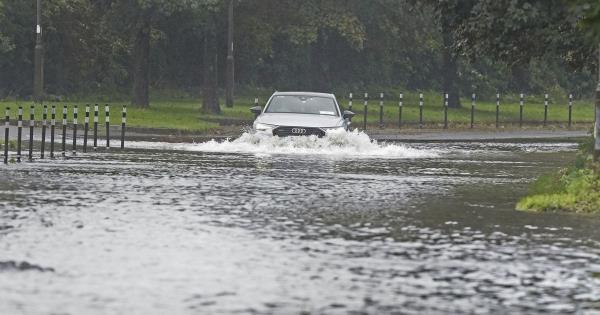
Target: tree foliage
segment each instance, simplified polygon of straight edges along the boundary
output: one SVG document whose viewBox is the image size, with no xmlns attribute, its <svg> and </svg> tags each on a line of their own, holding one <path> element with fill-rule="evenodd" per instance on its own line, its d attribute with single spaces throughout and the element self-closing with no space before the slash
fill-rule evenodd
<svg viewBox="0 0 600 315">
<path fill-rule="evenodd" d="M 496 91 L 535 92 L 551 89 L 583 93 L 593 80 L 595 68 L 594 41 L 584 34 L 600 35 L 600 6 L 596 1 L 582 0 L 566 2 L 559 0 L 342 0 L 237 0 L 235 4 L 235 55 L 237 92 L 251 87 L 346 92 L 378 88 L 445 91 L 457 96 L 462 92 L 493 95 Z M 135 105 L 148 105 L 152 91 L 174 91 L 194 96 L 206 93 L 206 79 L 215 79 L 214 90 L 223 86 L 226 50 L 226 0 L 45 0 L 43 5 L 46 93 L 51 97 L 81 94 L 116 96 L 129 95 Z M 0 0 L 0 97 L 13 96 L 28 97 L 32 91 L 35 1 Z"/>
</svg>

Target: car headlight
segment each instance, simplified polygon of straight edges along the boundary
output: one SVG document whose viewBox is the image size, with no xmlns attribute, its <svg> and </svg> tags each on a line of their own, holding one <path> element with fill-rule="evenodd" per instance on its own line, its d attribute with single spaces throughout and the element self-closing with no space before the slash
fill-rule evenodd
<svg viewBox="0 0 600 315">
<path fill-rule="evenodd" d="M 254 123 L 254 129 L 260 131 L 269 131 L 273 130 L 276 126 L 275 125 L 271 125 L 262 123 Z"/>
</svg>

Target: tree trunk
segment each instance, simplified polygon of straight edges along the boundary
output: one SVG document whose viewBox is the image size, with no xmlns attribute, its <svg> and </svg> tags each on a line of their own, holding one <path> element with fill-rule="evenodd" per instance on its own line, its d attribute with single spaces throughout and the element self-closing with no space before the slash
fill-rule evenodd
<svg viewBox="0 0 600 315">
<path fill-rule="evenodd" d="M 530 91 L 530 85 L 529 68 L 528 64 L 521 62 L 513 64 L 510 68 L 511 74 L 511 80 L 509 83 L 509 89 L 521 92 L 526 93 Z"/>
<path fill-rule="evenodd" d="M 234 103 L 234 60 L 233 53 L 234 49 L 233 32 L 234 23 L 233 14 L 233 7 L 234 0 L 229 0 L 228 7 L 228 38 L 227 45 L 226 70 L 226 107 L 233 107 Z"/>
<path fill-rule="evenodd" d="M 327 92 L 331 91 L 331 83 L 327 76 L 326 65 L 327 59 L 325 53 L 326 48 L 326 44 L 325 35 L 322 30 L 319 30 L 317 36 L 316 42 L 311 45 L 311 54 L 310 58 L 311 66 L 311 70 L 309 76 L 309 88 L 316 91 L 323 92 Z"/>
<path fill-rule="evenodd" d="M 133 77 L 132 105 L 138 107 L 149 107 L 149 92 L 150 70 L 150 35 L 151 27 L 149 21 L 145 21 L 139 23 L 139 27 L 135 32 L 133 40 L 133 48 L 132 61 L 133 69 L 132 73 Z"/>
<path fill-rule="evenodd" d="M 443 45 L 442 50 L 442 76 L 444 93 L 448 93 L 448 106 L 452 108 L 461 108 L 459 81 L 457 57 L 452 52 L 453 37 L 450 23 L 450 19 L 447 12 L 442 12 L 441 20 L 442 28 Z"/>
<path fill-rule="evenodd" d="M 216 41 L 216 37 L 213 30 L 206 30 L 204 38 L 203 71 L 203 80 L 202 103 L 201 111 L 204 113 L 213 114 L 220 114 L 221 112 L 218 99 L 217 87 L 217 67 L 216 56 L 217 52 Z"/>
</svg>

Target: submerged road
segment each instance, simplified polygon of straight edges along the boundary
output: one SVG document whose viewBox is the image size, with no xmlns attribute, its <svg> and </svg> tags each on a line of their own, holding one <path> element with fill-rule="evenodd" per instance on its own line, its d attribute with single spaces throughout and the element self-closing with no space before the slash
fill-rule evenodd
<svg viewBox="0 0 600 315">
<path fill-rule="evenodd" d="M 382 130 L 366 131 L 371 139 L 385 141 L 414 142 L 503 142 L 512 141 L 521 142 L 530 140 L 539 141 L 561 141 L 578 140 L 590 135 L 590 131 L 582 130 L 511 130 L 501 131 L 479 130 L 470 131 L 436 130 L 410 130 L 393 132 Z M 200 133 L 196 134 L 183 131 L 156 129 L 144 129 L 132 127 L 126 129 L 126 140 L 135 141 L 185 142 L 190 143 L 206 141 L 211 139 L 220 140 L 236 138 L 246 131 L 241 127 L 237 130 L 221 134 Z M 120 139 L 121 131 L 120 126 L 111 126 L 110 135 L 112 140 Z M 10 126 L 10 140 L 17 140 L 17 126 Z M 99 139 L 105 139 L 105 130 L 104 125 L 100 123 L 98 131 Z M 55 141 L 60 141 L 62 134 L 62 127 L 57 126 L 55 132 Z M 41 128 L 37 127 L 34 130 L 34 140 L 41 140 Z M 29 140 L 29 127 L 23 127 L 23 141 Z M 93 138 L 93 125 L 89 125 L 88 140 Z M 83 139 L 83 127 L 79 125 L 77 137 Z M 72 139 L 72 130 L 69 125 L 67 132 L 67 139 Z M 2 138 L 0 142 L 4 141 L 4 128 L 0 128 Z M 47 128 L 47 140 L 50 136 L 50 128 Z"/>
<path fill-rule="evenodd" d="M 600 222 L 599 217 L 516 212 L 513 206 L 533 178 L 567 164 L 575 158 L 575 143 L 372 143 L 363 133 L 318 139 L 259 137 L 247 134 L 234 141 L 159 144 L 167 149 L 149 149 L 152 143 L 130 142 L 141 150 L 111 150 L 64 159 L 44 160 L 0 166 L 0 314 L 439 314 L 596 314 L 600 305 Z"/>
</svg>

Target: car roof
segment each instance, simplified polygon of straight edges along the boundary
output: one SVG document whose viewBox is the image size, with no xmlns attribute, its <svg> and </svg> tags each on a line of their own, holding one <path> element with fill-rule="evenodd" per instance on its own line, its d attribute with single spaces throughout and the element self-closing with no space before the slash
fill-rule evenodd
<svg viewBox="0 0 600 315">
<path fill-rule="evenodd" d="M 335 98 L 335 95 L 330 93 L 309 92 L 278 92 L 280 91 L 273 93 L 273 96 L 282 95 L 301 96 L 309 96 L 322 97 Z"/>
</svg>

